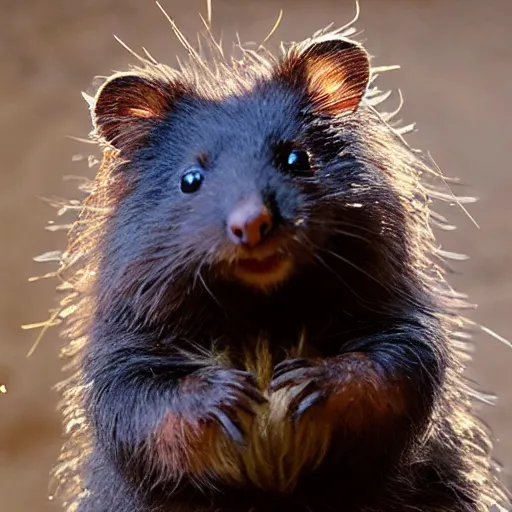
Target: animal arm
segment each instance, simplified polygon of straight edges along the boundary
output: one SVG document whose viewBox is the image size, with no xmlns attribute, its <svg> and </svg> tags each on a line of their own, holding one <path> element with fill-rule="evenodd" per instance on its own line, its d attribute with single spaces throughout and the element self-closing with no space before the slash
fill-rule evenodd
<svg viewBox="0 0 512 512">
<path fill-rule="evenodd" d="M 163 483 L 178 482 L 185 475 L 196 481 L 219 479 L 226 481 L 241 479 L 239 474 L 229 463 L 229 451 L 244 443 L 244 426 L 253 414 L 256 405 L 265 401 L 257 389 L 253 377 L 247 372 L 225 367 L 209 365 L 183 355 L 155 353 L 143 348 L 145 339 L 134 343 L 133 335 L 129 335 L 131 347 L 123 346 L 112 349 L 117 343 L 104 334 L 98 350 L 88 361 L 88 380 L 92 383 L 87 397 L 88 411 L 93 423 L 99 442 L 120 469 L 133 477 Z"/>
<path fill-rule="evenodd" d="M 351 406 L 353 417 L 347 416 L 348 425 L 354 421 L 354 427 L 359 427 L 358 420 L 364 420 L 364 410 L 373 426 L 381 422 L 391 421 L 395 418 L 407 417 L 411 422 L 416 422 L 427 416 L 430 411 L 432 397 L 440 386 L 443 376 L 443 370 L 440 366 L 439 348 L 441 344 L 437 338 L 439 330 L 415 324 L 405 323 L 389 329 L 387 332 L 357 340 L 344 350 L 351 350 L 334 358 L 333 364 L 338 365 L 342 383 L 345 387 L 347 394 L 352 397 Z M 337 401 L 340 407 L 347 407 L 348 399 Z"/>
<path fill-rule="evenodd" d="M 355 457 L 366 458 L 370 451 L 374 456 L 383 452 L 401 451 L 406 445 L 411 428 L 420 426 L 429 414 L 434 394 L 442 379 L 442 370 L 439 366 L 435 335 L 427 329 L 403 324 L 381 334 L 362 338 L 344 346 L 343 352 L 331 357 L 317 359 L 295 358 L 286 360 L 276 366 L 270 388 L 275 392 L 286 388 L 290 396 L 288 413 L 297 424 L 311 429 L 311 422 L 306 417 L 314 419 L 313 430 L 314 435 L 325 436 L 328 430 L 334 447 L 344 451 L 348 449 Z M 355 438 L 364 441 L 364 445 L 357 449 L 354 443 Z"/>
</svg>

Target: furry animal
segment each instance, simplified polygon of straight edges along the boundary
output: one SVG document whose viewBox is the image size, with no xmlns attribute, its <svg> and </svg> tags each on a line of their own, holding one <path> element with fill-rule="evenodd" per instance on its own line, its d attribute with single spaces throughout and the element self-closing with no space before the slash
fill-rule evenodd
<svg viewBox="0 0 512 512">
<path fill-rule="evenodd" d="M 227 61 L 209 33 L 205 33 L 212 61 L 189 47 L 191 59 L 176 70 L 145 57 L 142 66 L 109 77 L 90 100 L 95 139 L 103 151 L 102 163 L 69 235 L 69 243 L 58 270 L 66 296 L 56 316 L 66 321 L 70 378 L 62 385 L 67 439 L 56 471 L 57 493 L 69 512 L 265 512 L 274 510 L 324 512 L 481 512 L 510 506 L 491 457 L 491 436 L 472 411 L 474 393 L 463 380 L 463 360 L 459 350 L 467 322 L 458 312 L 465 302 L 448 286 L 442 254 L 437 248 L 431 226 L 445 221 L 430 210 L 430 201 L 448 197 L 428 184 L 437 172 L 401 138 L 407 130 L 391 126 L 391 116 L 376 109 L 386 96 L 372 84 L 378 70 L 371 67 L 369 55 L 346 28 L 319 32 L 305 41 L 284 46 L 279 57 L 245 48 L 239 60 Z"/>
</svg>

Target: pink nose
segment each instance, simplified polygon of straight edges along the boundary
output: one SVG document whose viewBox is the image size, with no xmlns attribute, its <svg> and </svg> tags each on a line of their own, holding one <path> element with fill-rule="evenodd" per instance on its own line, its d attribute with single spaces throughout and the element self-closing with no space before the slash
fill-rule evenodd
<svg viewBox="0 0 512 512">
<path fill-rule="evenodd" d="M 234 207 L 228 217 L 227 224 L 228 234 L 233 242 L 246 245 L 252 247 L 262 242 L 272 229 L 272 217 L 268 209 L 258 197 L 252 196 L 243 200 Z"/>
</svg>

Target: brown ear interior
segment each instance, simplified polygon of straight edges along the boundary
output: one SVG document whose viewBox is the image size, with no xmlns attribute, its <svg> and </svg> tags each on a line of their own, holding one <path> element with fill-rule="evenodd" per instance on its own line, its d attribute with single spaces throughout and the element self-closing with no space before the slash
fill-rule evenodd
<svg viewBox="0 0 512 512">
<path fill-rule="evenodd" d="M 114 147 L 122 151 L 126 151 L 138 145 L 152 128 L 170 112 L 176 100 L 177 87 L 154 78 L 150 78 L 136 74 L 118 74 L 109 79 L 98 91 L 93 109 L 93 117 L 97 134 Z"/>
<path fill-rule="evenodd" d="M 354 111 L 359 105 L 368 85 L 370 74 L 370 67 L 369 56 L 363 47 L 356 43 L 342 38 L 317 40 L 302 48 L 296 48 L 286 58 L 282 69 L 295 84 L 301 83 L 305 88 L 315 113 L 334 115 Z"/>
</svg>

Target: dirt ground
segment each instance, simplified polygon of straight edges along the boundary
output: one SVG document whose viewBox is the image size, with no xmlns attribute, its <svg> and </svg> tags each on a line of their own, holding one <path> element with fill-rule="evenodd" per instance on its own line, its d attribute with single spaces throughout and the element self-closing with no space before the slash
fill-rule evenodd
<svg viewBox="0 0 512 512">
<path fill-rule="evenodd" d="M 174 55 L 184 53 L 153 0 L 51 0 L 47 2 L 3 0 L 0 27 L 0 97 L 2 156 L 0 179 L 0 276 L 0 384 L 5 384 L 8 393 L 0 395 L 0 508 L 8 512 L 48 512 L 56 508 L 47 498 L 47 475 L 60 447 L 60 421 L 55 411 L 57 396 L 50 387 L 61 378 L 57 355 L 61 344 L 55 331 L 49 334 L 30 360 L 26 356 L 36 332 L 21 330 L 19 325 L 45 319 L 54 302 L 53 282 L 28 283 L 28 277 L 47 270 L 30 259 L 36 254 L 63 246 L 63 236 L 43 230 L 46 221 L 54 218 L 54 211 L 37 197 L 74 194 L 73 186 L 61 179 L 64 174 L 91 174 L 84 163 L 72 163 L 71 156 L 89 149 L 65 136 L 85 136 L 89 129 L 88 113 L 79 91 L 88 89 L 94 76 L 123 68 L 134 59 L 112 38 L 115 33 L 136 50 L 145 45 L 158 59 L 174 64 Z M 356 27 L 364 29 L 363 38 L 378 64 L 402 64 L 402 69 L 383 76 L 382 87 L 400 88 L 405 98 L 404 120 L 418 122 L 418 131 L 409 139 L 415 147 L 430 151 L 446 174 L 461 177 L 482 200 L 470 209 L 480 226 L 480 231 L 455 207 L 450 213 L 460 229 L 442 238 L 443 246 L 472 256 L 458 268 L 464 273 L 453 280 L 480 305 L 472 317 L 503 335 L 512 339 L 511 311 L 512 301 L 512 174 L 510 166 L 511 133 L 512 33 L 512 1 L 504 0 L 361 0 L 362 14 Z M 226 43 L 239 31 L 243 40 L 261 40 L 272 26 L 281 7 L 285 8 L 283 22 L 270 46 L 275 48 L 279 39 L 297 40 L 332 22 L 339 25 L 351 19 L 355 8 L 353 0 L 326 1 L 272 0 L 247 1 L 219 0 L 213 2 L 217 35 L 222 27 Z M 497 434 L 496 456 L 509 467 L 503 478 L 512 484 L 512 394 L 511 377 L 512 351 L 484 334 L 478 338 L 476 358 L 468 373 L 482 388 L 499 394 L 499 404 L 482 412 Z M 201 27 L 197 12 L 205 12 L 205 0 L 160 0 L 190 38 Z"/>
</svg>

